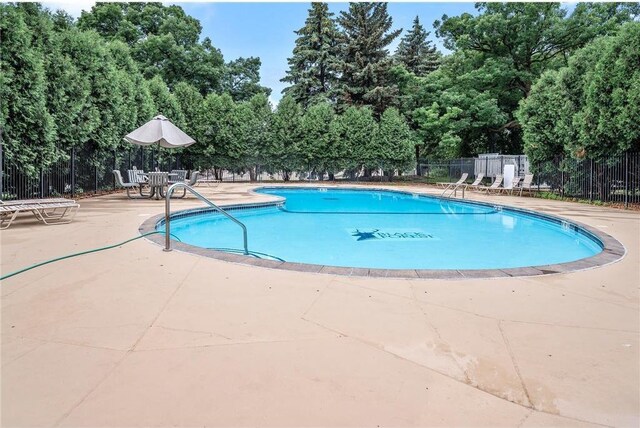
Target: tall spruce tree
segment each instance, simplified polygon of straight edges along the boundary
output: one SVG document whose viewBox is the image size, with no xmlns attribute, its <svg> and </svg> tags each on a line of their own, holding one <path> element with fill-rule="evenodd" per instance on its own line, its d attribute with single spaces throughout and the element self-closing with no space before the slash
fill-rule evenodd
<svg viewBox="0 0 640 428">
<path fill-rule="evenodd" d="M 387 3 L 350 3 L 348 11 L 342 11 L 337 20 L 343 30 L 341 59 L 340 63 L 341 79 L 341 91 L 340 100 L 342 104 L 351 105 L 371 105 L 378 116 L 392 103 L 397 93 L 397 89 L 391 82 L 389 74 L 393 62 L 386 47 L 401 33 L 402 29 L 391 31 L 392 20 L 387 11 Z"/>
<path fill-rule="evenodd" d="M 440 57 L 435 46 L 427 38 L 430 33 L 426 31 L 419 21 L 419 17 L 417 15 L 413 22 L 413 27 L 401 40 L 395 54 L 395 59 L 413 73 L 418 76 L 423 76 L 437 69 L 439 65 Z"/>
<path fill-rule="evenodd" d="M 326 3 L 313 3 L 307 19 L 303 28 L 295 32 L 298 36 L 292 57 L 288 59 L 289 69 L 286 76 L 281 81 L 293 84 L 282 92 L 289 95 L 304 106 L 314 103 L 314 99 L 323 98 L 331 101 L 335 100 L 335 93 L 338 71 L 339 39 L 340 35 L 335 22 Z"/>
</svg>

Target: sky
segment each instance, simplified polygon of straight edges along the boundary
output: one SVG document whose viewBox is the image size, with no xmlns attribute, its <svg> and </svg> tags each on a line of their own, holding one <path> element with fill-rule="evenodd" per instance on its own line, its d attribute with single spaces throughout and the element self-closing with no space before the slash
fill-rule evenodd
<svg viewBox="0 0 640 428">
<path fill-rule="evenodd" d="M 288 69 L 287 58 L 291 56 L 295 43 L 296 36 L 294 32 L 303 26 L 311 3 L 178 3 L 170 2 L 182 7 L 186 13 L 198 19 L 203 27 L 201 37 L 210 37 L 214 46 L 220 49 L 226 62 L 242 57 L 258 57 L 262 60 L 261 75 L 261 84 L 272 89 L 271 101 L 275 106 L 282 96 L 281 92 L 287 84 L 280 82 Z M 393 29 L 403 28 L 403 33 L 389 47 L 392 54 L 400 39 L 410 29 L 416 14 L 427 31 L 431 32 L 430 37 L 439 49 L 443 49 L 441 41 L 436 39 L 432 24 L 443 15 L 455 16 L 465 12 L 476 13 L 472 3 L 407 3 L 393 2 L 388 4 L 388 11 L 393 20 Z M 74 17 L 78 17 L 82 10 L 89 10 L 95 2 L 84 0 L 61 2 L 44 2 L 45 6 L 51 9 L 64 9 Z M 339 16 L 339 11 L 348 9 L 348 3 L 329 3 L 329 10 Z"/>
</svg>

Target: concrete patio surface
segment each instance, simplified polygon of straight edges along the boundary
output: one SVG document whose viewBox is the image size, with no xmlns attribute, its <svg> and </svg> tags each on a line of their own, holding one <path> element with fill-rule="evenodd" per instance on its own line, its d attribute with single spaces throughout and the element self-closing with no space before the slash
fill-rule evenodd
<svg viewBox="0 0 640 428">
<path fill-rule="evenodd" d="M 570 273 L 529 277 L 455 280 L 366 278 L 287 271 L 231 263 L 176 251 L 168 253 L 144 238 L 117 248 L 52 263 L 1 282 L 1 426 L 355 426 L 640 426 L 640 376 L 639 361 L 640 215 L 636 212 L 565 202 L 470 193 L 467 197 L 545 212 L 587 224 L 617 238 L 628 250 L 623 260 L 603 267 Z M 123 193 L 80 200 L 81 209 L 71 225 L 45 226 L 25 217 L 1 233 L 1 268 L 3 274 L 55 257 L 117 243 L 139 235 L 138 226 L 148 218 L 164 211 L 163 201 L 129 200 Z M 257 185 L 224 182 L 217 187 L 197 187 L 218 204 L 269 200 L 269 196 L 249 193 Z M 174 210 L 203 206 L 192 197 L 173 202 Z M 435 194 L 433 187 L 402 185 L 402 190 Z"/>
</svg>

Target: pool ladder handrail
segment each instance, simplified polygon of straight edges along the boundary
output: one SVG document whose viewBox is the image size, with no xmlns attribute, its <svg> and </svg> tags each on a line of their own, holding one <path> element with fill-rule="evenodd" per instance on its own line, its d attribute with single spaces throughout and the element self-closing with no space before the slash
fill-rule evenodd
<svg viewBox="0 0 640 428">
<path fill-rule="evenodd" d="M 199 199 L 215 209 L 241 227 L 243 232 L 244 254 L 249 256 L 247 229 L 245 225 L 236 218 L 220 207 L 202 195 L 190 186 L 184 183 L 175 183 L 169 187 L 165 196 L 165 246 L 164 251 L 172 251 L 171 247 L 170 230 L 170 215 L 171 211 L 170 206 L 170 198 L 176 188 L 183 188 L 189 191 Z"/>
<path fill-rule="evenodd" d="M 453 186 L 454 187 L 448 187 L 442 192 L 441 197 L 449 197 L 457 198 L 457 194 L 458 188 L 461 188 L 462 192 L 462 199 L 466 199 L 465 198 L 466 183 L 461 183 L 461 184 Z M 450 192 L 448 196 L 444 195 L 449 191 Z"/>
</svg>

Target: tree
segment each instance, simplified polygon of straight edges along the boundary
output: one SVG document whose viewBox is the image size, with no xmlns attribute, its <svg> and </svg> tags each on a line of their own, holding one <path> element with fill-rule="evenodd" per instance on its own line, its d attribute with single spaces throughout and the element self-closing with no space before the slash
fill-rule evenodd
<svg viewBox="0 0 640 428">
<path fill-rule="evenodd" d="M 368 107 L 359 107 L 351 106 L 344 111 L 336 120 L 336 138 L 344 144 L 344 166 L 351 175 L 355 176 L 360 170 L 364 166 L 369 169 L 376 167 L 378 156 L 376 152 L 377 147 L 374 142 L 374 138 L 378 126 L 374 118 L 372 110 Z"/>
<path fill-rule="evenodd" d="M 199 116 L 202 108 L 203 98 L 199 91 L 191 85 L 185 82 L 180 82 L 175 87 L 173 93 L 181 112 L 184 117 L 184 126 L 183 131 L 195 139 L 197 134 Z M 187 168 L 191 169 L 199 166 L 199 157 L 204 156 L 205 146 L 201 141 L 196 140 L 196 143 L 184 149 L 181 155 L 181 161 Z"/>
<path fill-rule="evenodd" d="M 420 23 L 417 15 L 414 20 L 412 29 L 402 38 L 398 47 L 395 53 L 395 59 L 406 67 L 407 70 L 413 73 L 417 76 L 423 76 L 437 69 L 440 61 L 440 55 L 437 50 L 427 38 L 429 34 Z"/>
<path fill-rule="evenodd" d="M 495 99 L 497 104 L 504 114 L 503 123 L 484 132 L 491 150 L 508 150 L 518 152 L 522 147 L 520 123 L 515 116 L 520 101 L 529 96 L 532 85 L 545 70 L 557 69 L 566 64 L 567 57 L 598 35 L 614 33 L 621 23 L 633 19 L 639 9 L 638 5 L 613 4 L 609 5 L 597 5 L 586 3 L 577 7 L 569 18 L 566 12 L 559 3 L 477 3 L 476 7 L 480 13 L 476 17 L 466 13 L 456 17 L 443 16 L 442 21 L 435 21 L 436 34 L 444 39 L 444 46 L 455 51 L 459 68 L 451 76 L 478 92 L 486 94 Z M 459 59 L 463 59 L 469 63 L 465 66 Z M 476 82 L 471 79 L 475 74 Z"/>
<path fill-rule="evenodd" d="M 585 156 L 596 159 L 621 153 L 631 149 L 640 151 L 640 68 L 640 23 L 628 23 L 622 27 L 617 35 L 607 38 L 607 45 L 585 78 L 585 103 L 580 116 L 576 120 L 580 137 L 573 148 L 574 153 L 584 152 Z"/>
<path fill-rule="evenodd" d="M 616 35 L 597 39 L 571 57 L 567 66 L 554 73 L 547 73 L 533 86 L 530 97 L 522 102 L 518 115 L 523 124 L 525 151 L 535 163 L 540 163 L 564 152 L 575 157 L 598 159 L 632 150 L 640 150 L 640 132 L 636 124 L 640 122 L 640 72 L 637 65 L 640 60 L 640 23 L 626 23 Z"/>
<path fill-rule="evenodd" d="M 414 162 L 413 152 L 415 144 L 412 133 L 405 120 L 396 108 L 388 108 L 382 115 L 374 140 L 377 147 L 377 152 L 379 156 L 380 165 L 383 169 L 385 174 L 391 180 L 396 170 L 400 173 L 411 167 Z"/>
<path fill-rule="evenodd" d="M 321 178 L 324 173 L 329 171 L 330 179 L 333 180 L 333 174 L 340 169 L 343 153 L 341 149 L 341 142 L 336 138 L 335 127 L 333 124 L 335 118 L 335 114 L 332 106 L 327 103 L 319 103 L 308 108 L 301 121 L 302 139 L 299 145 L 299 151 L 303 167 L 318 174 Z"/>
<path fill-rule="evenodd" d="M 276 110 L 273 114 L 270 127 L 270 137 L 265 148 L 265 154 L 269 167 L 273 171 L 281 171 L 284 181 L 289 181 L 292 172 L 298 169 L 302 169 L 302 164 L 298 147 L 302 138 L 302 111 L 300 107 L 290 95 L 285 95 L 280 101 Z"/>
<path fill-rule="evenodd" d="M 265 146 L 269 138 L 269 125 L 272 112 L 270 104 L 265 94 L 256 94 L 249 100 L 238 105 L 236 112 L 238 128 L 237 136 L 238 142 L 242 147 L 240 166 L 248 169 L 251 181 L 256 181 L 260 166 L 265 162 Z"/>
<path fill-rule="evenodd" d="M 320 101 L 325 100 L 334 101 L 338 76 L 339 39 L 340 35 L 333 17 L 334 13 L 329 12 L 327 3 L 312 3 L 304 26 L 295 32 L 298 36 L 295 43 L 292 57 L 288 59 L 289 69 L 286 76 L 280 81 L 292 84 L 282 92 L 290 95 L 305 107 L 313 103 L 313 98 L 320 98 Z"/>
<path fill-rule="evenodd" d="M 45 167 L 61 156 L 55 145 L 56 127 L 47 109 L 45 73 L 43 66 L 43 56 L 31 43 L 31 34 L 21 13 L 13 5 L 0 5 L 0 45 L 2 53 L 0 57 L 0 95 L 1 101 L 0 128 L 2 132 L 3 148 L 3 156 L 18 167 L 25 174 L 34 175 L 38 168 Z"/>
<path fill-rule="evenodd" d="M 260 80 L 260 72 L 261 63 L 260 59 L 255 57 L 243 58 L 242 57 L 226 64 L 224 75 L 222 79 L 222 88 L 223 92 L 229 93 L 236 102 L 246 101 L 250 99 L 255 95 L 262 94 L 269 96 L 272 91 L 268 88 L 264 87 L 259 84 Z"/>
<path fill-rule="evenodd" d="M 172 123 L 181 128 L 185 126 L 185 117 L 175 96 L 171 93 L 163 80 L 158 75 L 149 81 L 149 91 L 154 103 L 156 110 L 156 114 L 162 115 L 168 118 Z"/>
<path fill-rule="evenodd" d="M 182 8 L 175 5 L 165 6 L 160 3 L 98 3 L 88 12 L 83 11 L 78 21 L 79 28 L 83 30 L 93 29 L 107 40 L 122 40 L 131 46 L 133 55 L 146 79 L 151 79 L 157 75 L 161 76 L 170 88 L 182 81 L 192 84 L 203 94 L 219 90 L 224 66 L 222 55 L 219 50 L 212 46 L 210 39 L 206 38 L 200 43 L 201 26 L 198 20 L 185 14 Z"/>
<path fill-rule="evenodd" d="M 389 82 L 389 72 L 392 65 L 392 60 L 387 49 L 388 45 L 400 34 L 401 30 L 390 31 L 392 24 L 392 18 L 387 14 L 387 3 L 350 3 L 348 11 L 341 11 L 338 22 L 342 28 L 343 35 L 341 39 L 342 51 L 340 62 L 340 103 L 346 106 L 353 105 L 371 105 L 377 115 L 381 114 L 394 100 L 398 90 Z"/>
<path fill-rule="evenodd" d="M 238 120 L 236 113 L 236 106 L 229 94 L 219 95 L 210 93 L 204 100 L 198 121 L 199 125 L 195 137 L 199 144 L 204 144 L 204 156 L 200 161 L 204 167 L 214 167 L 217 178 L 221 179 L 221 169 L 238 169 L 238 164 L 243 148 L 237 138 Z"/>
</svg>

